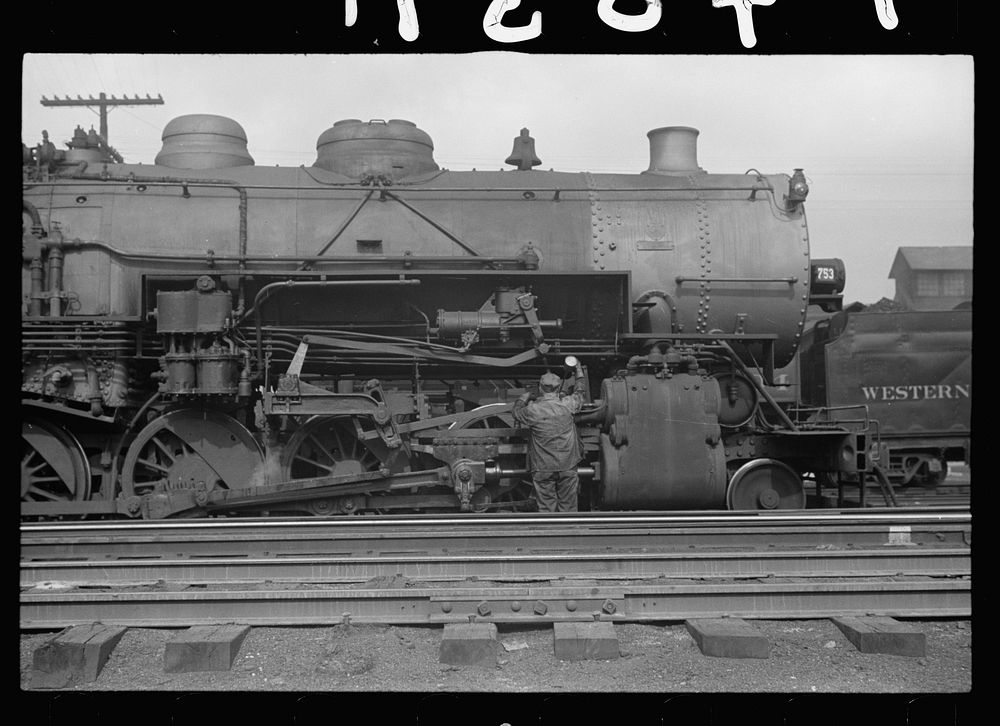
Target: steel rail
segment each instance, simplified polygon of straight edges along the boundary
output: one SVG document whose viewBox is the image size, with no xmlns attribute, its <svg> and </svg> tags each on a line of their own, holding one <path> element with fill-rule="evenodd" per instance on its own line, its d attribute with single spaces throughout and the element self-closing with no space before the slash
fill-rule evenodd
<svg viewBox="0 0 1000 726">
<path fill-rule="evenodd" d="M 370 589 L 301 586 L 297 589 L 238 586 L 216 590 L 193 588 L 181 591 L 108 592 L 90 591 L 22 593 L 20 601 L 20 626 L 22 630 L 60 628 L 91 621 L 138 627 L 181 627 L 201 624 L 294 625 L 330 625 L 342 623 L 421 624 L 456 622 L 544 622 L 591 620 L 629 621 L 674 620 L 703 617 L 774 618 L 815 618 L 868 614 L 902 617 L 969 617 L 971 613 L 971 582 L 969 578 L 896 577 L 892 578 L 762 578 L 756 581 L 677 582 L 670 579 L 654 584 L 531 586 L 498 587 L 481 584 L 471 587 L 386 587 Z"/>
<path fill-rule="evenodd" d="M 281 583 L 362 583 L 378 577 L 403 577 L 412 582 L 464 581 L 471 578 L 516 581 L 593 578 L 604 579 L 698 578 L 707 579 L 785 576 L 812 578 L 819 577 L 920 575 L 938 577 L 971 576 L 971 556 L 968 548 L 907 548 L 888 546 L 881 549 L 847 550 L 684 552 L 621 551 L 600 553 L 507 554 L 346 556 L 250 557 L 182 558 L 22 562 L 20 573 L 21 588 L 58 583 L 63 586 L 130 586 L 163 583 L 210 585 L 262 582 Z"/>
<path fill-rule="evenodd" d="M 786 548 L 912 546 L 971 546 L 971 515 L 967 511 L 796 517 L 688 516 L 623 516 L 584 518 L 463 516 L 447 518 L 341 518 L 289 520 L 215 520 L 35 523 L 21 525 L 21 559 L 24 564 L 31 561 L 145 559 L 192 557 L 357 556 L 368 554 L 477 554 L 559 553 L 563 551 L 622 552 L 640 547 L 647 551 L 689 551 L 712 548 Z"/>
<path fill-rule="evenodd" d="M 333 555 L 376 553 L 489 553 L 548 552 L 568 548 L 614 551 L 633 549 L 695 551 L 715 548 L 866 547 L 887 545 L 908 546 L 971 546 L 971 526 L 957 522 L 934 525 L 857 525 L 840 527 L 676 528 L 666 531 L 646 527 L 566 530 L 556 531 L 525 528 L 491 531 L 360 532 L 348 530 L 271 531 L 264 533 L 243 530 L 236 540 L 232 531 L 155 534 L 127 533 L 117 536 L 106 533 L 95 536 L 29 535 L 21 539 L 21 561 L 137 558 L 247 556 Z"/>
<path fill-rule="evenodd" d="M 22 534 L 33 531 L 117 530 L 121 528 L 158 530 L 258 529 L 281 527 L 310 528 L 344 527 L 397 529 L 401 527 L 424 528 L 435 525 L 450 527 L 499 527 L 526 524 L 551 527 L 580 524 L 592 525 L 613 524 L 650 524 L 654 525 L 691 524 L 728 525 L 734 522 L 742 522 L 754 525 L 761 523 L 816 523 L 874 522 L 887 521 L 898 523 L 917 520 L 958 521 L 971 522 L 971 514 L 966 506 L 943 506 L 905 512 L 895 508 L 799 510 L 784 510 L 761 512 L 702 510 L 678 512 L 611 512 L 544 514 L 475 513 L 470 514 L 349 516 L 321 517 L 281 517 L 207 520 L 191 520 L 55 522 L 25 522 L 20 525 Z"/>
<path fill-rule="evenodd" d="M 686 514 L 549 517 L 514 516 L 397 518 L 394 523 L 364 518 L 325 520 L 94 523 L 90 522 L 22 525 L 21 629 L 54 628 L 90 620 L 159 627 L 228 622 L 253 624 L 406 623 L 461 622 L 476 618 L 503 622 L 604 619 L 629 620 L 683 619 L 689 617 L 815 617 L 867 613 L 901 616 L 968 616 L 971 612 L 971 518 L 968 511 L 870 513 L 866 511 L 841 516 L 792 514 L 775 516 Z"/>
<path fill-rule="evenodd" d="M 693 515 L 568 517 L 488 516 L 366 518 L 358 517 L 287 520 L 218 520 L 28 523 L 21 526 L 21 562 L 142 559 L 149 560 L 188 557 L 362 556 L 368 554 L 497 554 L 630 551 L 639 546 L 646 551 L 688 551 L 724 548 L 787 548 L 911 546 L 971 546 L 971 515 L 966 511 L 863 513 L 838 516 L 717 516 Z"/>
</svg>

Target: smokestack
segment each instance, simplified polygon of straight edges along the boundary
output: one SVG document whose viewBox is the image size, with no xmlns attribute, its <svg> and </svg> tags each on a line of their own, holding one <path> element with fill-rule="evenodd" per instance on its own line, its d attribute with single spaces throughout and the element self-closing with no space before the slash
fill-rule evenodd
<svg viewBox="0 0 1000 726">
<path fill-rule="evenodd" d="M 643 173 L 664 174 L 678 174 L 705 173 L 705 170 L 697 165 L 697 138 L 699 131 L 695 128 L 683 126 L 669 126 L 650 130 L 647 135 L 650 141 L 650 167 Z"/>
</svg>

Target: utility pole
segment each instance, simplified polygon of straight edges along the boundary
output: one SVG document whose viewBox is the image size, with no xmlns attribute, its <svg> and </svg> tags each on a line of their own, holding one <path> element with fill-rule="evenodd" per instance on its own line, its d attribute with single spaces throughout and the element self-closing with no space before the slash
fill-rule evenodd
<svg viewBox="0 0 1000 726">
<path fill-rule="evenodd" d="M 98 106 L 100 115 L 100 135 L 105 144 L 109 144 L 108 137 L 107 112 L 109 107 L 132 105 L 162 105 L 164 102 L 160 94 L 154 99 L 147 94 L 145 100 L 136 95 L 130 100 L 126 95 L 119 99 L 113 96 L 109 97 L 102 91 L 97 99 L 91 97 L 84 99 L 78 95 L 76 100 L 70 99 L 68 96 L 61 100 L 56 96 L 51 100 L 42 95 L 41 105 L 50 107 L 61 106 L 84 106 L 89 107 Z"/>
</svg>

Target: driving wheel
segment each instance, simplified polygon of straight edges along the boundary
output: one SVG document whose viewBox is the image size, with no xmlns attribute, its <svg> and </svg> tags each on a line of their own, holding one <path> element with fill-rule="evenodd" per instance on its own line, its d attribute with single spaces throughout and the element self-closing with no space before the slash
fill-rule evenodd
<svg viewBox="0 0 1000 726">
<path fill-rule="evenodd" d="M 85 452 L 76 437 L 63 427 L 45 420 L 31 417 L 22 420 L 21 494 L 21 500 L 35 502 L 80 501 L 89 498 L 91 483 L 91 471 Z"/>
</svg>

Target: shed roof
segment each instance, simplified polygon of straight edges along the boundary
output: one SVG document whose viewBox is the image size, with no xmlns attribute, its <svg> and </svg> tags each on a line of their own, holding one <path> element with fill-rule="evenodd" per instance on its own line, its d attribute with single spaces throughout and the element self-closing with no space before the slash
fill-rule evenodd
<svg viewBox="0 0 1000 726">
<path fill-rule="evenodd" d="M 973 270 L 973 246 L 907 247 L 899 247 L 888 277 L 893 278 L 897 277 L 904 265 L 912 270 Z"/>
</svg>

